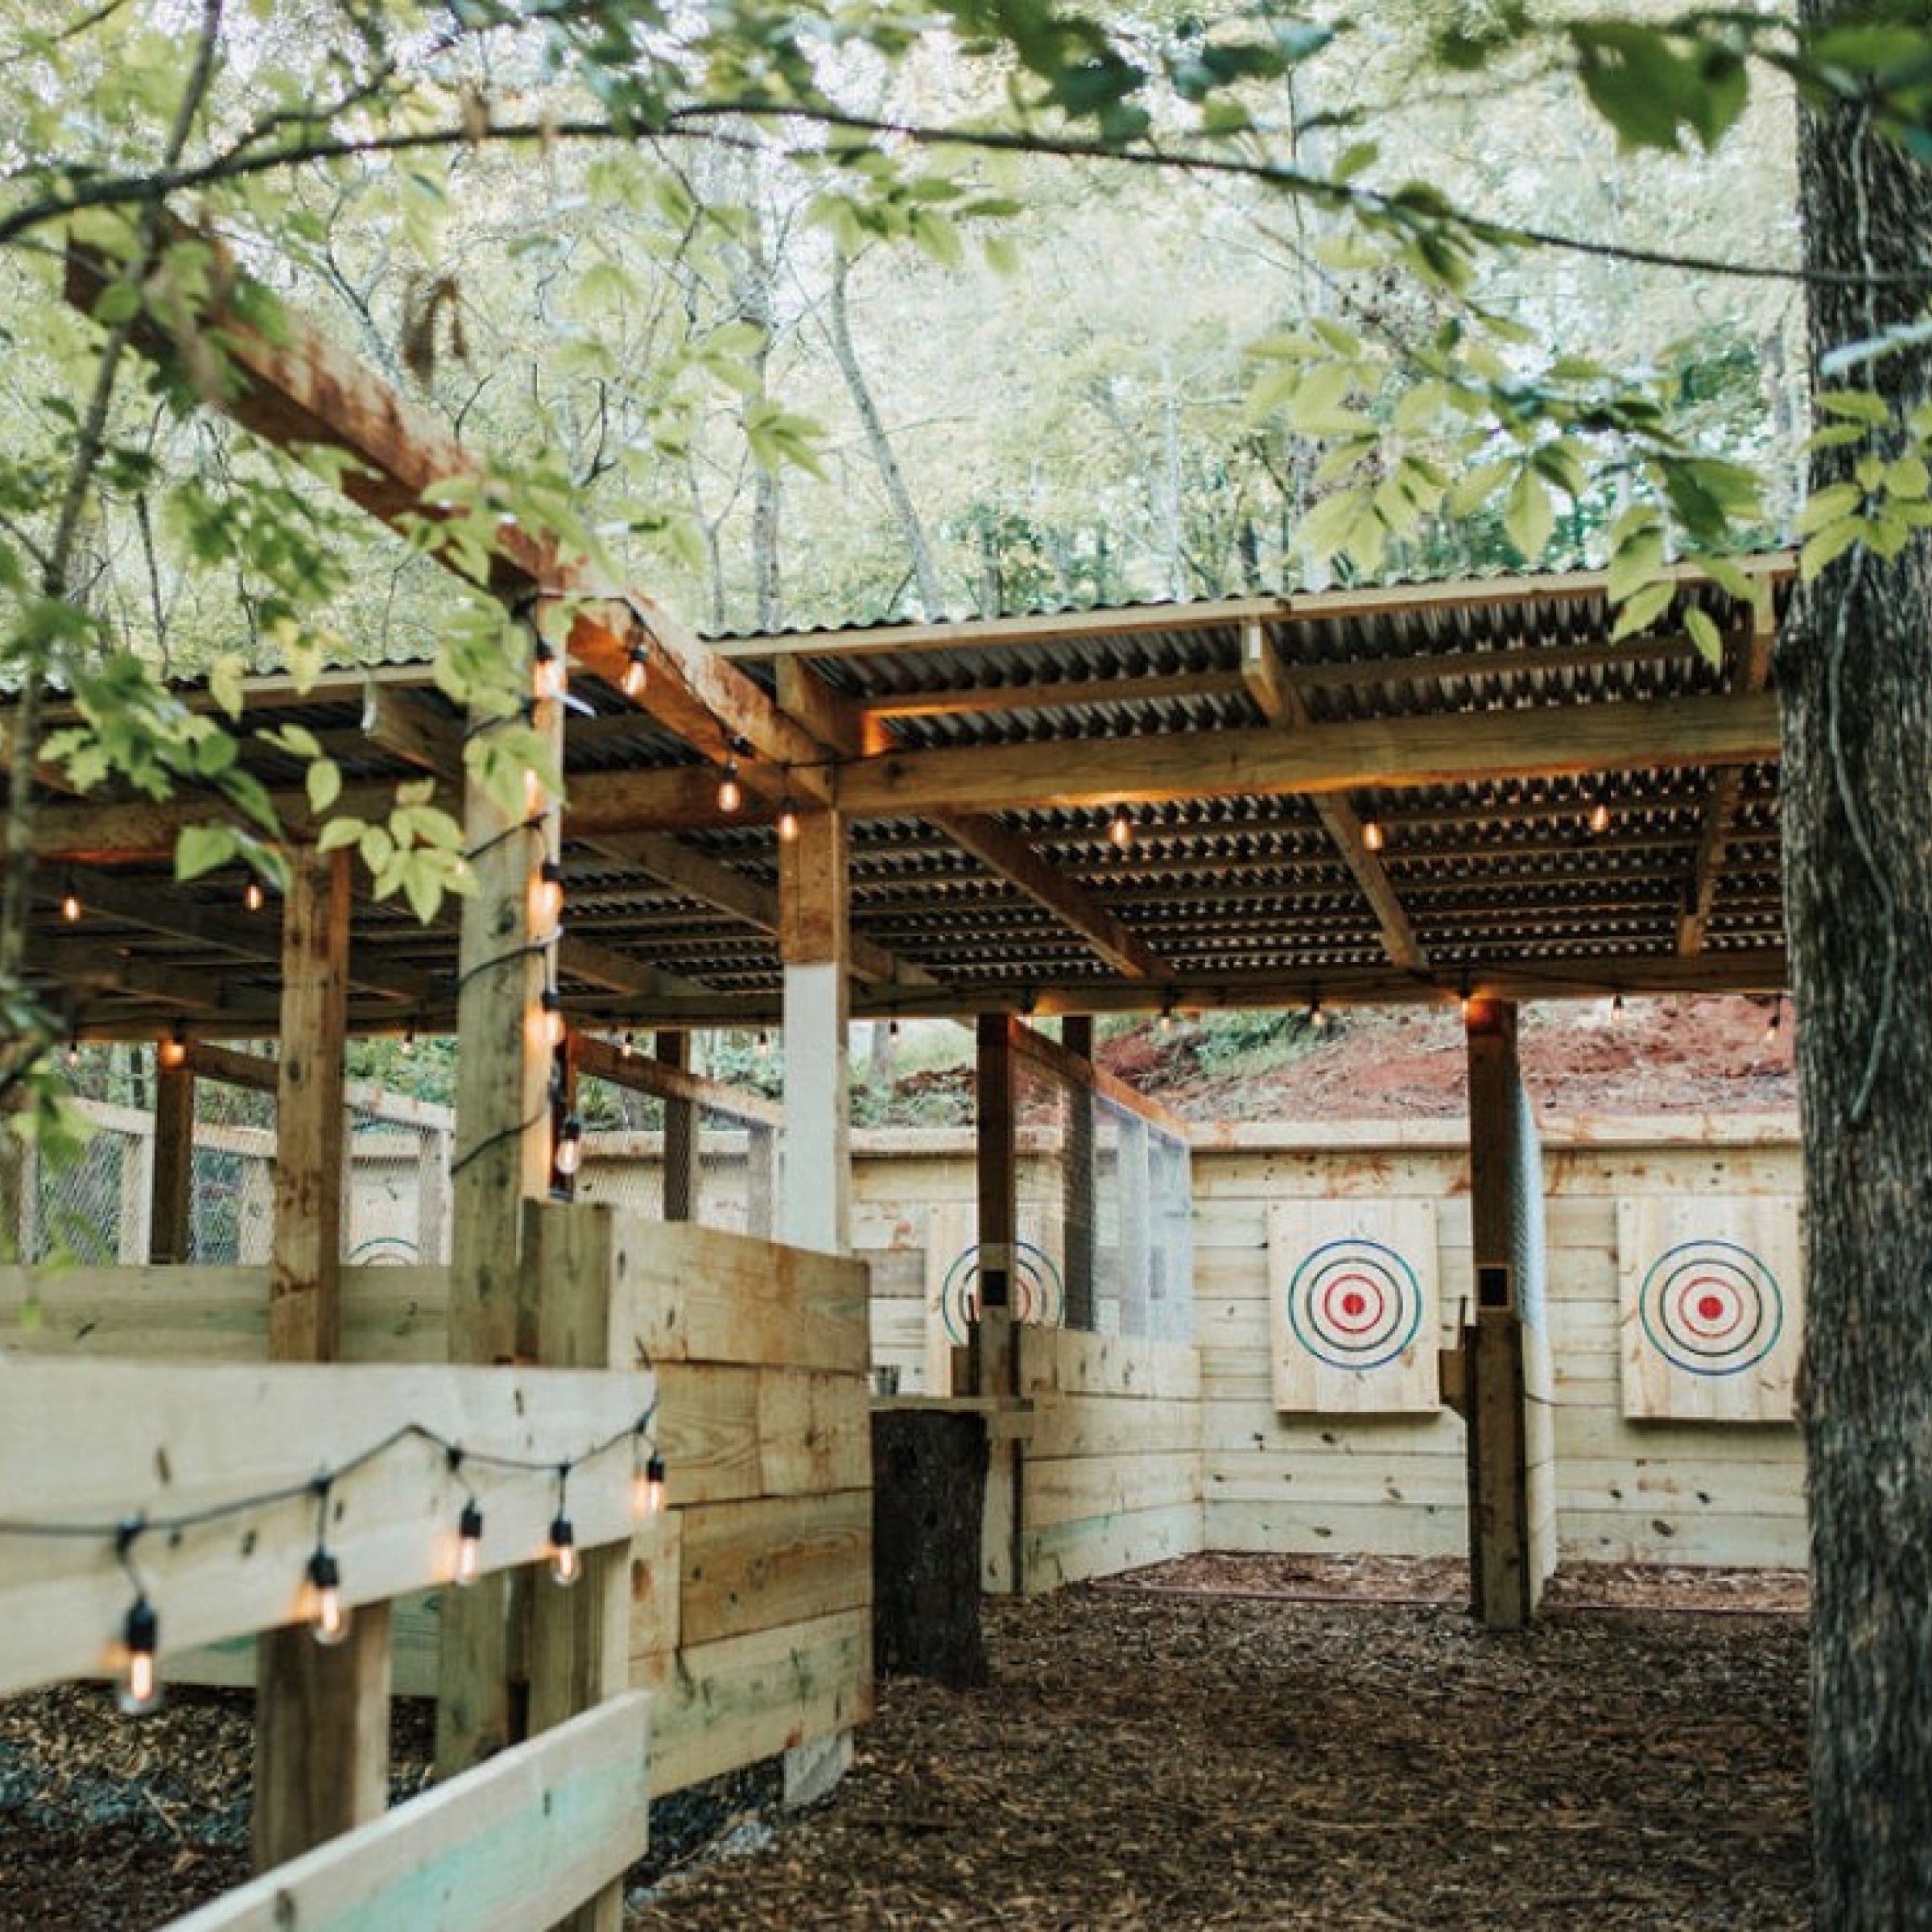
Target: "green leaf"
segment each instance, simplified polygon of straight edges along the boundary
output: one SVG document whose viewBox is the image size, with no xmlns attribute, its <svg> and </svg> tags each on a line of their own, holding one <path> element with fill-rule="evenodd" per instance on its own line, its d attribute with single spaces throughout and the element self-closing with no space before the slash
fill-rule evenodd
<svg viewBox="0 0 1932 1932">
<path fill-rule="evenodd" d="M 1864 492 L 1855 484 L 1845 482 L 1828 485 L 1807 498 L 1793 522 L 1793 534 L 1801 536 L 1822 529 L 1856 511 L 1863 505 Z"/>
<path fill-rule="evenodd" d="M 209 693 L 221 709 L 231 719 L 240 717 L 245 702 L 243 687 L 245 667 L 241 658 L 230 654 L 220 657 L 211 667 L 208 675 Z"/>
<path fill-rule="evenodd" d="M 1714 668 L 1719 667 L 1723 662 L 1724 644 L 1722 634 L 1714 619 L 1700 606 L 1690 605 L 1686 611 L 1686 626 L 1691 641 L 1705 662 Z"/>
<path fill-rule="evenodd" d="M 1807 583 L 1816 578 L 1828 565 L 1858 543 L 1867 530 L 1864 518 L 1858 517 L 1847 517 L 1824 528 L 1807 539 L 1799 552 L 1800 577 Z"/>
<path fill-rule="evenodd" d="M 1675 593 L 1675 585 L 1664 579 L 1648 584 L 1632 595 L 1620 609 L 1612 632 L 1612 641 L 1616 642 L 1645 630 L 1670 605 Z"/>
<path fill-rule="evenodd" d="M 1526 563 L 1534 564 L 1541 557 L 1554 529 L 1554 511 L 1548 488 L 1530 468 L 1525 466 L 1519 473 L 1504 508 L 1505 530 Z"/>
<path fill-rule="evenodd" d="M 1883 398 L 1871 391 L 1820 391 L 1813 397 L 1815 406 L 1824 412 L 1876 427 L 1882 427 L 1891 420 L 1891 408 Z"/>
<path fill-rule="evenodd" d="M 183 828 L 177 837 L 175 861 L 176 880 L 185 882 L 204 875 L 232 861 L 238 848 L 237 834 L 231 826 L 192 826 Z"/>
<path fill-rule="evenodd" d="M 358 844 L 367 828 L 365 821 L 351 816 L 340 816 L 329 820 L 321 828 L 317 841 L 317 851 L 325 853 Z"/>
<path fill-rule="evenodd" d="M 307 769 L 305 788 L 312 814 L 319 816 L 326 812 L 335 803 L 343 789 L 341 767 L 332 759 L 324 757 L 315 759 Z"/>
</svg>

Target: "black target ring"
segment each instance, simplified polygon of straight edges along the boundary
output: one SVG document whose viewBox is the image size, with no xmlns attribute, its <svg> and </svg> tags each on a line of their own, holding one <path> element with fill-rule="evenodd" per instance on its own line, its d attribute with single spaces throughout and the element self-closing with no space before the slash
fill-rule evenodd
<svg viewBox="0 0 1932 1932">
<path fill-rule="evenodd" d="M 1765 1359 L 1777 1344 L 1784 1324 L 1783 1296 L 1775 1277 L 1761 1257 L 1740 1245 L 1715 1238 L 1679 1244 L 1658 1256 L 1646 1273 L 1639 1295 L 1639 1317 L 1649 1344 L 1674 1367 L 1688 1373 L 1715 1378 L 1741 1373 Z"/>
<path fill-rule="evenodd" d="M 1380 1243 L 1357 1237 L 1327 1242 L 1311 1251 L 1298 1265 L 1287 1289 L 1287 1309 L 1291 1327 L 1302 1349 L 1330 1367 L 1359 1372 L 1380 1368 L 1402 1355 L 1414 1340 L 1422 1322 L 1422 1294 L 1415 1272 L 1401 1254 Z"/>
</svg>

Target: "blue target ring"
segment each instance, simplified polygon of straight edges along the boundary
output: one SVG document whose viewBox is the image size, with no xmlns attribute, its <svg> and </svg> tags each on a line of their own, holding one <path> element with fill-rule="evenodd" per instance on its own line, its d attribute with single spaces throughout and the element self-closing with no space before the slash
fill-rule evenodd
<svg viewBox="0 0 1932 1932">
<path fill-rule="evenodd" d="M 1033 1243 L 1013 1243 L 1014 1267 L 1011 1282 L 1012 1313 L 1019 1322 L 1042 1326 L 1063 1325 L 1065 1299 L 1063 1279 L 1048 1253 Z M 955 1346 L 965 1346 L 971 1327 L 980 1317 L 977 1287 L 980 1249 L 976 1245 L 963 1251 L 949 1268 L 940 1288 L 941 1311 L 947 1335 Z"/>
<path fill-rule="evenodd" d="M 1639 1317 L 1647 1340 L 1674 1368 L 1701 1377 L 1719 1377 L 1742 1373 L 1763 1360 L 1775 1347 L 1783 1330 L 1784 1311 L 1781 1289 L 1769 1266 L 1754 1253 L 1736 1243 L 1711 1238 L 1679 1244 L 1660 1254 L 1646 1273 L 1638 1297 Z"/>
<path fill-rule="evenodd" d="M 1366 1373 L 1396 1360 L 1414 1342 L 1421 1327 L 1424 1302 L 1415 1271 L 1399 1253 L 1381 1244 L 1359 1236 L 1327 1242 L 1311 1251 L 1298 1265 L 1286 1292 L 1290 1327 L 1305 1352 L 1331 1368 Z"/>
</svg>

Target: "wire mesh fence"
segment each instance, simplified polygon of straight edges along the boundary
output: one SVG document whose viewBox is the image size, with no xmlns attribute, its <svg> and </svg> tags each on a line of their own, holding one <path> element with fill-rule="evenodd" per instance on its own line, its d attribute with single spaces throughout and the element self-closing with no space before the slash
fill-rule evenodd
<svg viewBox="0 0 1932 1932">
<path fill-rule="evenodd" d="M 579 1093 L 579 1110 L 589 1121 L 610 1117 L 615 1096 L 625 1103 L 623 1124 L 587 1130 L 575 1198 L 613 1203 L 656 1219 L 687 1221 L 720 1230 L 771 1238 L 776 1234 L 782 1134 L 768 1119 L 748 1119 L 727 1101 L 721 1104 L 638 1093 L 603 1081 L 584 1080 Z M 758 1096 L 746 1096 L 747 1108 Z"/>
</svg>

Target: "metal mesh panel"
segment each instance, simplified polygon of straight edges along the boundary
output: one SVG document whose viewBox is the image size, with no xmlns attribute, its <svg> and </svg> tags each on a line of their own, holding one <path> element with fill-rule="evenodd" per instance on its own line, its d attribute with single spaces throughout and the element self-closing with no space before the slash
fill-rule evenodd
<svg viewBox="0 0 1932 1932">
<path fill-rule="evenodd" d="M 130 1238 L 145 1246 L 140 1228 L 123 1228 L 123 1216 L 130 1187 L 145 1190 L 145 1166 L 141 1141 L 133 1134 L 109 1127 L 97 1131 L 74 1162 L 58 1166 L 35 1161 L 28 1206 L 18 1249 L 23 1260 L 40 1262 L 63 1254 L 89 1265 L 144 1260 L 145 1254 L 127 1251 Z"/>
<path fill-rule="evenodd" d="M 450 1258 L 452 1197 L 449 1170 L 453 1141 L 448 1113 L 404 1102 L 394 1106 L 377 1103 L 352 1104 L 349 1111 L 342 1257 L 353 1266 L 446 1263 Z"/>
<path fill-rule="evenodd" d="M 1070 1291 L 1069 1232 L 1092 1225 L 1092 1163 L 1077 1159 L 1075 1123 L 1084 1095 L 1056 1074 L 1031 1061 L 1017 1058 L 1013 1063 L 1016 1246 L 1011 1292 L 1015 1319 L 1043 1326 L 1067 1325 L 1070 1303 L 1080 1298 Z"/>
</svg>

